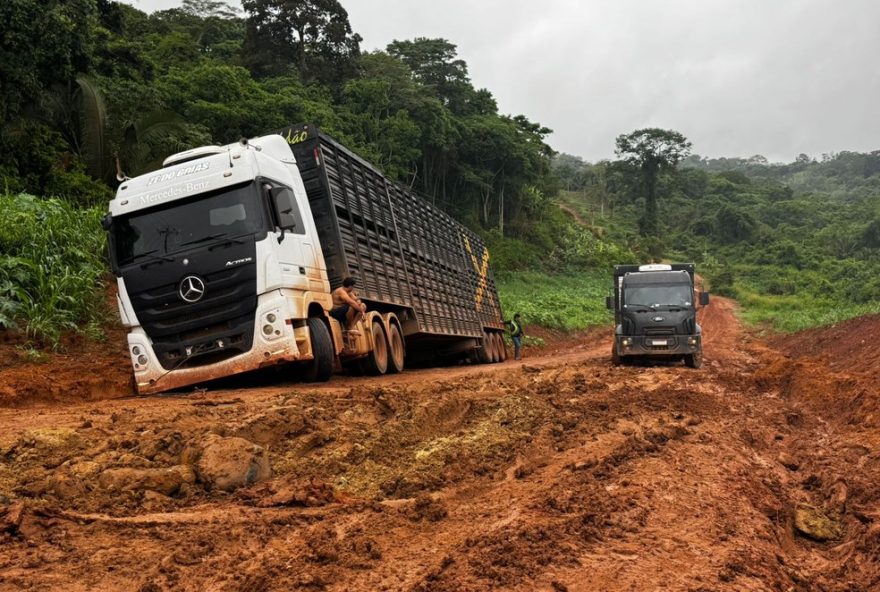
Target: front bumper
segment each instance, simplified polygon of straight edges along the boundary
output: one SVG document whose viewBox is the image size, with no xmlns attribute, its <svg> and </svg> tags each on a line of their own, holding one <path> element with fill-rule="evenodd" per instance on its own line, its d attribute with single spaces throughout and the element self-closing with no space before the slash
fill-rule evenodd
<svg viewBox="0 0 880 592">
<path fill-rule="evenodd" d="M 678 356 L 692 354 L 701 351 L 701 335 L 638 335 L 634 336 L 616 335 L 616 350 L 619 356 Z"/>
<path fill-rule="evenodd" d="M 164 369 L 157 358 L 150 339 L 141 327 L 135 327 L 128 335 L 129 350 L 132 360 L 136 389 L 139 394 L 154 394 L 282 363 L 310 359 L 312 354 L 305 325 L 294 327 L 292 323 L 284 322 L 290 317 L 286 300 L 278 291 L 260 297 L 255 318 L 252 346 L 248 351 L 216 362 L 189 366 L 185 364 L 170 370 Z"/>
</svg>

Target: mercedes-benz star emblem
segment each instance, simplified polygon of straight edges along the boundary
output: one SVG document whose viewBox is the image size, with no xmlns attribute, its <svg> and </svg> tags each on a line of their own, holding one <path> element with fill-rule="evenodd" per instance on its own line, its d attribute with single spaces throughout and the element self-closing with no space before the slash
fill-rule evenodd
<svg viewBox="0 0 880 592">
<path fill-rule="evenodd" d="M 179 294 L 182 299 L 187 302 L 192 303 L 199 301 L 202 297 L 205 291 L 205 285 L 202 279 L 193 275 L 185 277 L 179 284 Z"/>
</svg>

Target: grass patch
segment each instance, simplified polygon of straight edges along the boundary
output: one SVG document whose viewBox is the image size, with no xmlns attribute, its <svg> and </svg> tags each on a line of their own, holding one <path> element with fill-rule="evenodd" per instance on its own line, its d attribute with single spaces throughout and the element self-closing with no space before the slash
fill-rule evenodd
<svg viewBox="0 0 880 592">
<path fill-rule="evenodd" d="M 813 298 L 801 295 L 779 296 L 757 294 L 739 290 L 739 300 L 743 307 L 740 317 L 748 324 L 756 326 L 769 326 L 777 331 L 792 333 L 811 328 L 830 325 L 858 316 L 880 313 L 880 302 L 872 302 L 860 304 Z"/>
<path fill-rule="evenodd" d="M 589 270 L 579 274 L 571 273 L 553 275 L 531 271 L 498 273 L 495 280 L 506 319 L 517 313 L 521 314 L 523 323 L 568 331 L 578 330 L 598 325 L 609 325 L 612 321 L 612 315 L 605 307 L 605 296 L 610 293 L 611 277 L 610 271 Z"/>
<path fill-rule="evenodd" d="M 40 198 L 28 195 L 8 195 L 0 195 L 0 278 L 0 328 L 22 328 L 28 338 L 45 345 L 57 346 L 63 332 L 83 329 L 91 335 L 98 324 L 106 315 L 106 307 L 103 301 L 103 281 L 107 268 L 104 258 L 106 236 L 100 225 L 102 210 L 98 208 L 80 209 L 65 200 Z"/>
</svg>

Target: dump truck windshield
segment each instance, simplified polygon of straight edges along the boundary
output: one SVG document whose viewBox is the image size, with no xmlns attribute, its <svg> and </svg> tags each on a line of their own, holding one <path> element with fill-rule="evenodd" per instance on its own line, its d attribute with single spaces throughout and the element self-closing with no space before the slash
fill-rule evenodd
<svg viewBox="0 0 880 592">
<path fill-rule="evenodd" d="M 646 285 L 626 286 L 625 291 L 624 305 L 629 306 L 644 306 L 648 307 L 667 306 L 692 306 L 692 294 L 690 286 L 681 284 L 652 284 Z"/>
<path fill-rule="evenodd" d="M 264 227 L 264 216 L 255 183 L 245 184 L 180 202 L 174 202 L 113 220 L 117 262 L 123 265 L 148 256 L 159 257 L 185 249 L 195 244 L 256 233 Z"/>
</svg>

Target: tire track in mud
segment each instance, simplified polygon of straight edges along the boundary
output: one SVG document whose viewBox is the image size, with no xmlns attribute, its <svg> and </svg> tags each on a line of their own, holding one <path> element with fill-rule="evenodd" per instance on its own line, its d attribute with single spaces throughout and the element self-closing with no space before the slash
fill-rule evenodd
<svg viewBox="0 0 880 592">
<path fill-rule="evenodd" d="M 19 519 L 0 521 L 0 590 L 51 588 L 125 590 L 691 590 L 870 590 L 878 584 L 880 506 L 874 490 L 880 457 L 867 393 L 860 395 L 858 383 L 810 362 L 791 359 L 741 331 L 731 302 L 718 298 L 701 313 L 707 364 L 699 371 L 678 366 L 612 367 L 606 357 L 607 343 L 600 339 L 562 356 L 493 367 L 418 371 L 402 379 L 371 381 L 351 379 L 320 389 L 277 387 L 209 393 L 187 398 L 132 400 L 0 414 L 0 504 L 25 503 Z M 186 483 L 167 496 L 140 490 L 109 492 L 100 487 L 101 472 L 120 467 L 142 470 L 179 464 L 186 448 L 211 433 L 260 443 L 268 452 L 274 470 L 271 480 L 226 493 L 208 489 L 199 481 Z M 837 538 L 820 542 L 795 532 L 796 509 L 809 505 L 840 528 Z"/>
</svg>

